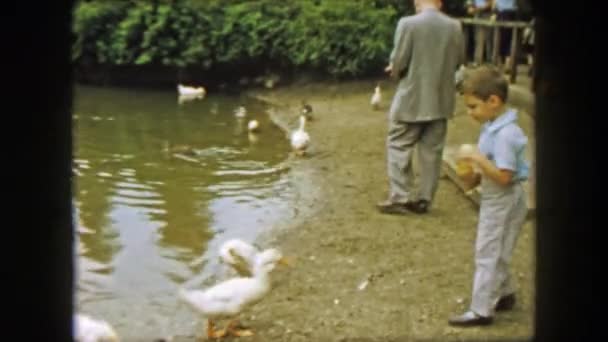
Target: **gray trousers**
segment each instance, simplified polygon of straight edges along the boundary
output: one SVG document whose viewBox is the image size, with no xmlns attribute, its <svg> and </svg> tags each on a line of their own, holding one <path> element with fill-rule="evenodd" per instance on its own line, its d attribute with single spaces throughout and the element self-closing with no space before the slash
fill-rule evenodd
<svg viewBox="0 0 608 342">
<path fill-rule="evenodd" d="M 492 61 L 493 39 L 493 31 L 492 27 L 482 26 L 475 26 L 475 62 L 482 64 Z M 476 16 L 476 18 L 485 19 L 489 19 L 491 13 L 487 13 Z M 483 41 L 483 44 L 479 43 Z"/>
<path fill-rule="evenodd" d="M 447 130 L 447 119 L 440 119 L 426 122 L 417 122 L 389 121 L 389 129 L 387 141 L 388 169 L 390 195 L 389 199 L 393 202 L 398 202 L 402 203 L 419 199 L 424 199 L 432 203 L 436 190 L 441 168 L 442 156 Z M 420 180 L 417 198 L 413 198 L 414 173 L 412 167 L 413 152 L 417 144 L 418 148 L 418 163 L 420 171 Z"/>
<path fill-rule="evenodd" d="M 488 63 L 492 61 L 493 37 L 493 32 L 491 28 L 486 27 L 482 26 L 477 26 L 475 34 L 475 62 L 481 64 Z M 478 42 L 483 41 L 483 44 Z"/>
<path fill-rule="evenodd" d="M 482 185 L 481 201 L 475 252 L 475 264 L 476 268 L 474 277 L 471 310 L 482 316 L 492 316 L 494 312 L 494 307 L 501 296 L 511 294 L 515 292 L 513 281 L 509 269 L 513 251 L 520 231 L 526 217 L 527 211 L 526 196 L 521 184 L 517 183 L 505 188 L 498 185 L 489 180 L 483 180 Z"/>
</svg>

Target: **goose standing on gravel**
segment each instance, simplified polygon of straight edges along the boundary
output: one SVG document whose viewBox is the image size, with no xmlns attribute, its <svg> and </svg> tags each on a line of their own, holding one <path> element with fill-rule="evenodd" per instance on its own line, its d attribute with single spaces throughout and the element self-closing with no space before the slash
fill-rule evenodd
<svg viewBox="0 0 608 342">
<path fill-rule="evenodd" d="M 375 87 L 375 91 L 371 98 L 371 100 L 370 102 L 372 106 L 375 110 L 379 109 L 380 104 L 382 96 L 381 95 L 381 90 L 379 85 L 378 85 Z"/>
</svg>

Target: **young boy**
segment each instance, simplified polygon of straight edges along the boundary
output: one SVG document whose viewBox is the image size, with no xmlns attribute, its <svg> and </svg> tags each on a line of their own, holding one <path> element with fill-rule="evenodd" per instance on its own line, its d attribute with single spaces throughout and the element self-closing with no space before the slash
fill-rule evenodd
<svg viewBox="0 0 608 342">
<path fill-rule="evenodd" d="M 479 219 L 475 250 L 475 271 L 472 298 L 469 310 L 463 314 L 449 319 L 449 324 L 457 326 L 491 325 L 495 311 L 510 310 L 515 303 L 515 291 L 509 271 L 509 267 L 514 247 L 527 213 L 526 197 L 520 183 L 528 177 L 528 167 L 524 157 L 527 138 L 517 123 L 517 113 L 505 106 L 508 94 L 508 83 L 498 70 L 490 67 L 482 67 L 473 71 L 463 82 L 462 93 L 470 117 L 483 124 L 480 134 L 477 148 L 467 148 L 460 152 L 460 162 L 468 162 L 472 167 L 460 177 L 473 188 L 481 182 L 482 188 Z"/>
</svg>

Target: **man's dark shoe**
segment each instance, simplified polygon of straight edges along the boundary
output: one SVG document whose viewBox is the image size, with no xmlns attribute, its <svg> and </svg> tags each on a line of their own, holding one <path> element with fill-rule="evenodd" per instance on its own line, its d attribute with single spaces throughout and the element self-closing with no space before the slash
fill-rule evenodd
<svg viewBox="0 0 608 342">
<path fill-rule="evenodd" d="M 413 202 L 409 202 L 405 203 L 406 208 L 411 211 L 418 214 L 424 214 L 428 212 L 429 202 L 430 201 L 424 200 L 418 200 L 420 201 Z"/>
<path fill-rule="evenodd" d="M 510 294 L 504 296 L 499 299 L 495 307 L 495 311 L 507 311 L 513 309 L 514 306 L 516 301 L 515 294 Z"/>
<path fill-rule="evenodd" d="M 458 316 L 455 316 L 449 319 L 448 323 L 453 326 L 465 327 L 472 326 L 479 326 L 488 325 L 493 322 L 493 317 L 487 317 L 481 316 L 471 311 L 468 311 L 463 314 Z"/>
<path fill-rule="evenodd" d="M 384 201 L 376 204 L 376 208 L 377 208 L 379 212 L 387 214 L 407 215 L 408 213 L 407 203 L 401 203 L 388 201 Z"/>
</svg>

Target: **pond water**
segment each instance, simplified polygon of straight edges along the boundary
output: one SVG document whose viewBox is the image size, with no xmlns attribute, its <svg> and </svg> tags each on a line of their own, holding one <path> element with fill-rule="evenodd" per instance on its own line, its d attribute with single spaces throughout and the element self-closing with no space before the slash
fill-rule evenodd
<svg viewBox="0 0 608 342">
<path fill-rule="evenodd" d="M 222 271 L 217 259 L 217 249 L 223 241 L 236 236 L 250 242 L 280 220 L 290 216 L 288 205 L 293 192 L 281 164 L 288 156 L 289 144 L 284 133 L 269 120 L 266 104 L 238 95 L 221 95 L 209 94 L 203 98 L 178 104 L 177 91 L 123 88 L 101 88 L 78 85 L 74 94 L 74 191 L 73 198 L 77 231 L 76 310 L 109 321 L 123 337 L 163 336 L 187 329 L 198 317 L 177 299 L 176 288 L 187 283 L 195 287 L 214 282 Z M 247 121 L 252 119 L 260 121 L 260 133 L 252 134 L 247 131 Z M 233 114 L 238 106 L 246 106 L 247 119 L 239 119 Z M 204 263 L 191 267 L 190 262 L 204 255 Z"/>
</svg>

